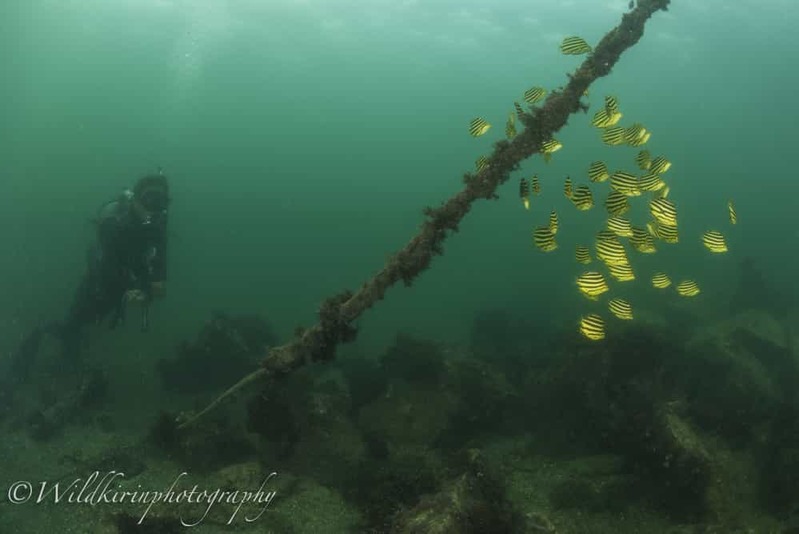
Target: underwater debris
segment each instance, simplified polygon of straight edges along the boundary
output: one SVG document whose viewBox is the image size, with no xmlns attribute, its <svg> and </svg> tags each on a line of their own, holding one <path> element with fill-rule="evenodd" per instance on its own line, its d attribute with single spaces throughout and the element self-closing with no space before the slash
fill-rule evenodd
<svg viewBox="0 0 799 534">
<path fill-rule="evenodd" d="M 349 325 L 382 298 L 390 287 L 400 281 L 408 285 L 430 265 L 434 256 L 442 254 L 444 241 L 471 209 L 472 203 L 481 198 L 494 199 L 499 186 L 506 182 L 521 162 L 540 150 L 541 145 L 565 125 L 570 115 L 583 109 L 580 99 L 592 82 L 609 74 L 623 52 L 636 44 L 642 38 L 646 21 L 659 10 L 667 10 L 670 0 L 641 0 L 634 10 L 623 15 L 621 23 L 606 35 L 570 77 L 567 85 L 561 91 L 553 91 L 543 106 L 520 118 L 526 128 L 511 141 L 496 141 L 491 159 L 492 164 L 477 176 L 466 174 L 464 189 L 439 206 L 425 209 L 426 220 L 417 235 L 390 259 L 384 267 L 354 293 L 345 293 L 327 300 L 320 311 L 320 323 L 301 332 L 289 343 L 270 349 L 259 370 L 252 373 L 224 392 L 206 408 L 183 423 L 182 427 L 190 425 L 242 387 L 267 375 L 287 373 L 307 363 L 333 358 L 337 343 L 354 339 L 356 331 Z"/>
</svg>

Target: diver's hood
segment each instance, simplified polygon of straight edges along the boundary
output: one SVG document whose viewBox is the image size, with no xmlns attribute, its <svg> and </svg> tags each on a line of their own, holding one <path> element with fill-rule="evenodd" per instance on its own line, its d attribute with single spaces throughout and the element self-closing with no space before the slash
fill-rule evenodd
<svg viewBox="0 0 799 534">
<path fill-rule="evenodd" d="M 141 178 L 134 188 L 134 193 L 137 201 L 148 211 L 155 213 L 159 213 L 165 211 L 169 203 L 169 194 L 167 181 L 165 176 L 160 175 L 151 175 Z"/>
</svg>

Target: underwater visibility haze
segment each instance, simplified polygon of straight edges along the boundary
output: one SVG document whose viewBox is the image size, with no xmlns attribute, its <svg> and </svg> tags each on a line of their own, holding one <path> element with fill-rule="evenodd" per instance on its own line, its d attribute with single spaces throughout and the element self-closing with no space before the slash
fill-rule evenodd
<svg viewBox="0 0 799 534">
<path fill-rule="evenodd" d="M 0 5 L 0 173 L 0 213 L 4 250 L 0 271 L 0 420 L 3 466 L 0 532 L 180 532 L 193 522 L 204 532 L 792 532 L 799 527 L 799 223 L 794 165 L 799 7 L 789 0 L 566 0 L 362 0 L 7 0 Z M 231 505 L 219 503 L 205 516 L 187 505 L 160 503 L 137 525 L 146 506 L 16 502 L 10 489 L 17 480 L 63 484 L 113 470 L 124 473 L 123 486 L 163 490 L 183 471 L 205 489 L 273 490 L 272 500 L 246 505 L 230 523 Z M 113 255 L 105 247 L 102 220 L 110 202 L 139 224 L 164 268 L 142 292 L 125 282 L 111 298 L 119 326 L 85 324 L 79 339 L 66 333 L 81 290 L 98 304 L 109 276 L 142 280 L 124 257 L 138 241 L 122 231 L 113 234 Z M 427 209 L 494 183 L 497 198 L 471 197 L 455 225 Z M 386 265 L 398 274 L 365 306 L 347 300 Z M 426 229 L 443 239 L 428 265 L 423 253 L 392 257 Z M 606 76 L 591 59 L 615 47 L 625 51 Z M 143 198 L 160 187 L 168 179 L 168 196 L 155 212 Z M 245 376 L 254 377 L 207 413 L 201 410 Z M 163 236 L 152 238 L 150 216 L 163 210 Z M 644 28 L 640 42 L 612 28 Z M 566 104 L 571 112 L 563 129 L 554 118 Z M 571 104 L 570 86 L 592 82 Z"/>
</svg>

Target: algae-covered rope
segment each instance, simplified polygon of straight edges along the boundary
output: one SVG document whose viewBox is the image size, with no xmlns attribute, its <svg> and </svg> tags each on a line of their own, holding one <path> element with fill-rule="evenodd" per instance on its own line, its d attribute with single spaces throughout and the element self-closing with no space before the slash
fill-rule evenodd
<svg viewBox="0 0 799 534">
<path fill-rule="evenodd" d="M 465 188 L 438 207 L 425 209 L 425 219 L 418 234 L 388 261 L 384 267 L 354 293 L 348 292 L 326 299 L 319 311 L 319 322 L 310 328 L 299 331 L 290 343 L 270 349 L 260 368 L 227 390 L 202 411 L 180 425 L 182 429 L 195 422 L 231 395 L 258 378 L 284 374 L 309 362 L 332 359 L 338 344 L 355 339 L 355 330 L 351 325 L 360 315 L 382 299 L 388 289 L 401 280 L 407 285 L 429 266 L 434 256 L 442 253 L 442 243 L 458 226 L 475 200 L 496 198 L 496 190 L 509 179 L 511 172 L 517 169 L 522 161 L 539 152 L 541 144 L 566 125 L 569 115 L 586 108 L 579 100 L 593 81 L 608 74 L 623 52 L 638 42 L 643 34 L 645 23 L 657 10 L 667 10 L 670 0 L 639 0 L 633 10 L 623 15 L 621 23 L 604 36 L 592 53 L 571 76 L 565 88 L 551 92 L 544 105 L 520 117 L 525 129 L 511 141 L 501 140 L 496 143 L 485 167 L 476 174 L 468 173 L 464 176 Z"/>
</svg>

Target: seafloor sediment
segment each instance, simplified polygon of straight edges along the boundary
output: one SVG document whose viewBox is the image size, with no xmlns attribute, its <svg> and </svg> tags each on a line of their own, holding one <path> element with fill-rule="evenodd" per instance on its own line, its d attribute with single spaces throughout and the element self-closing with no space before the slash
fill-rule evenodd
<svg viewBox="0 0 799 534">
<path fill-rule="evenodd" d="M 348 355 L 326 365 L 309 367 L 226 409 L 186 432 L 175 432 L 174 413 L 152 418 L 146 428 L 127 427 L 106 404 L 90 403 L 60 413 L 64 420 L 45 434 L 40 431 L 41 398 L 16 396 L 14 413 L 4 412 L 2 451 L 5 487 L 24 477 L 69 483 L 93 472 L 123 472 L 120 489 L 164 490 L 184 471 L 177 487 L 253 491 L 264 481 L 275 497 L 254 523 L 245 522 L 259 513 L 258 506 L 245 505 L 228 525 L 236 506 L 219 502 L 201 521 L 201 532 L 561 532 L 792 532 L 799 521 L 799 411 L 795 391 L 799 360 L 799 311 L 780 316 L 768 310 L 743 308 L 702 323 L 670 313 L 669 319 L 642 309 L 642 320 L 600 344 L 580 339 L 569 325 L 545 340 L 520 318 L 500 311 L 487 311 L 474 321 L 470 343 L 457 347 L 400 335 L 383 355 Z M 0 532 L 183 532 L 181 521 L 193 522 L 204 516 L 204 506 L 189 503 L 153 505 L 139 527 L 144 504 L 11 503 L 7 498 L 0 509 Z M 268 325 L 250 318 L 216 318 L 170 359 L 178 363 L 187 351 L 215 347 L 205 355 L 212 360 L 236 348 L 242 362 L 257 364 L 257 344 L 269 334 Z M 173 378 L 165 362 L 159 381 L 177 387 L 175 399 L 197 399 L 202 385 Z"/>
</svg>

